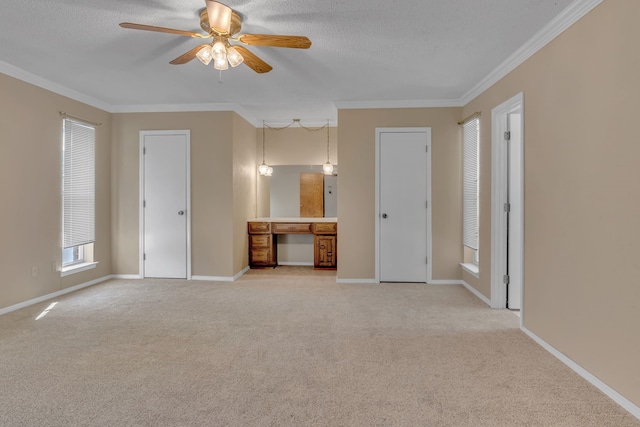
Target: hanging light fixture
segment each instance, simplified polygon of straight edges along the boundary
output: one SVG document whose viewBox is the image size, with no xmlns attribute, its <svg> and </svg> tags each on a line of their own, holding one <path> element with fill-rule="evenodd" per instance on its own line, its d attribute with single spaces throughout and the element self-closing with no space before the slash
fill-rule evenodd
<svg viewBox="0 0 640 427">
<path fill-rule="evenodd" d="M 230 45 L 227 49 L 227 58 L 229 62 L 229 64 L 233 67 L 235 67 L 243 63 L 244 59 L 242 55 L 237 51 L 237 49 Z"/>
<path fill-rule="evenodd" d="M 210 63 L 213 58 L 212 53 L 212 49 L 211 45 L 205 45 L 196 53 L 196 57 L 205 65 L 207 65 Z"/>
<path fill-rule="evenodd" d="M 323 171 L 325 175 L 332 175 L 333 173 L 333 165 L 330 163 L 329 158 L 329 120 L 327 120 L 327 126 L 326 124 L 327 132 L 327 161 L 323 166 Z"/>
<path fill-rule="evenodd" d="M 221 38 L 217 38 L 211 49 L 213 61 L 214 61 L 214 68 L 218 70 L 224 70 L 228 69 L 227 57 L 226 48 L 225 44 Z"/>
<path fill-rule="evenodd" d="M 263 135 L 262 144 L 262 164 L 258 166 L 258 171 L 260 175 L 265 176 L 272 176 L 273 170 L 273 168 L 269 166 L 265 163 L 265 124 L 263 119 L 262 137 Z"/>
</svg>

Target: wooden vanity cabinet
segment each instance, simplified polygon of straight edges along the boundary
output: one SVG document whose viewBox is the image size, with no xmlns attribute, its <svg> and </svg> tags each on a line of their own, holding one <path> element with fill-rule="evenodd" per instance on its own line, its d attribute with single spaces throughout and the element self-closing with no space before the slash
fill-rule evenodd
<svg viewBox="0 0 640 427">
<path fill-rule="evenodd" d="M 271 223 L 267 222 L 248 222 L 249 244 L 249 262 L 252 267 L 275 267 L 277 264 L 277 247 L 276 236 L 272 234 Z"/>
<path fill-rule="evenodd" d="M 336 235 L 314 235 L 314 242 L 315 246 L 314 251 L 314 269 L 337 269 L 336 244 Z"/>
<path fill-rule="evenodd" d="M 270 222 L 250 221 L 248 225 L 249 243 L 249 263 L 251 268 L 277 267 L 277 234 L 314 234 L 314 269 L 336 270 L 337 266 L 337 222 L 294 222 L 274 221 Z"/>
<path fill-rule="evenodd" d="M 313 223 L 314 241 L 314 269 L 325 269 L 330 270 L 337 269 L 337 223 Z"/>
</svg>

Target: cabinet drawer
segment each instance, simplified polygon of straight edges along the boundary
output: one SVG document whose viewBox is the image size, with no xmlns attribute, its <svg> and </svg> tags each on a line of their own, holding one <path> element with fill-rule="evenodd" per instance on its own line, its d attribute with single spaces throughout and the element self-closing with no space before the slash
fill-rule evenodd
<svg viewBox="0 0 640 427">
<path fill-rule="evenodd" d="M 250 235 L 250 248 L 252 249 L 263 248 L 270 248 L 271 236 L 271 234 L 262 234 L 258 235 Z"/>
<path fill-rule="evenodd" d="M 337 232 L 337 223 L 314 223 L 314 234 L 336 234 Z"/>
<path fill-rule="evenodd" d="M 304 233 L 308 234 L 312 233 L 311 227 L 311 223 L 273 223 L 273 233 L 289 234 L 299 233 L 304 234 Z"/>
<path fill-rule="evenodd" d="M 248 232 L 251 234 L 267 234 L 271 233 L 271 223 L 267 222 L 249 222 L 248 225 Z"/>
<path fill-rule="evenodd" d="M 270 263 L 270 254 L 271 254 L 269 249 L 259 249 L 255 250 L 250 250 L 250 263 L 259 265 L 261 264 L 266 265 Z"/>
</svg>

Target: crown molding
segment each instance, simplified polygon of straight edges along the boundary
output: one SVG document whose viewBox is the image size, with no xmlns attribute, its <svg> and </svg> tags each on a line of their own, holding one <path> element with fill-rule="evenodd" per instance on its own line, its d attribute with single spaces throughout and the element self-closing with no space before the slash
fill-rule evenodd
<svg viewBox="0 0 640 427">
<path fill-rule="evenodd" d="M 364 101 L 333 101 L 337 109 L 363 109 L 408 108 L 460 107 L 463 105 L 459 99 L 424 99 L 420 100 L 396 100 Z"/>
<path fill-rule="evenodd" d="M 461 97 L 460 101 L 462 105 L 466 105 L 516 68 L 567 29 L 600 4 L 604 0 L 576 0 L 553 19 L 488 75 Z"/>
<path fill-rule="evenodd" d="M 28 83 L 63 96 L 108 112 L 110 112 L 111 106 L 104 102 L 46 79 L 20 68 L 0 60 L 0 72 L 9 76 Z"/>
<path fill-rule="evenodd" d="M 234 112 L 250 123 L 255 127 L 261 126 L 261 123 L 251 114 L 239 104 L 231 103 L 204 103 L 200 104 L 151 104 L 129 105 L 121 105 L 111 106 L 111 113 L 148 113 L 171 112 L 219 112 L 223 111 Z"/>
<path fill-rule="evenodd" d="M 500 80 L 545 46 L 572 25 L 600 4 L 604 0 L 575 0 L 571 4 L 545 26 L 508 58 L 461 97 L 457 99 L 388 100 L 370 101 L 334 101 L 335 109 L 366 109 L 463 107 Z M 262 122 L 240 105 L 235 103 L 128 105 L 112 105 L 41 77 L 0 60 L 0 72 L 7 75 L 110 113 L 165 112 L 222 111 L 233 111 L 257 128 L 262 126 Z M 309 121 L 304 126 L 323 126 L 326 122 Z M 272 126 L 284 126 L 290 122 L 268 122 Z M 337 119 L 329 121 L 331 126 L 337 126 Z"/>
</svg>

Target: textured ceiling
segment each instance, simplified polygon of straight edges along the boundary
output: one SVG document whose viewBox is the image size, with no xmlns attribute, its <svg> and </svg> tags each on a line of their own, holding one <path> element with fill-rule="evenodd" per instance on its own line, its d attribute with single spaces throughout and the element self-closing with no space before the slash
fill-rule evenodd
<svg viewBox="0 0 640 427">
<path fill-rule="evenodd" d="M 255 121 L 286 122 L 296 117 L 313 123 L 336 119 L 335 102 L 414 101 L 456 101 L 463 96 L 570 4 L 572 0 L 406 0 L 402 2 L 375 0 L 230 0 L 226 3 L 243 16 L 242 33 L 307 35 L 314 44 L 307 50 L 249 46 L 251 51 L 273 66 L 273 72 L 259 75 L 244 65 L 220 73 L 196 60 L 184 65 L 170 65 L 169 61 L 202 42 L 197 39 L 174 35 L 124 29 L 117 25 L 125 21 L 200 32 L 199 12 L 204 6 L 204 0 L 50 0 L 46 2 L 31 0 L 11 0 L 3 3 L 0 15 L 0 61 L 91 98 L 115 111 L 151 110 L 171 107 L 202 109 L 221 104 L 235 104 Z"/>
</svg>

